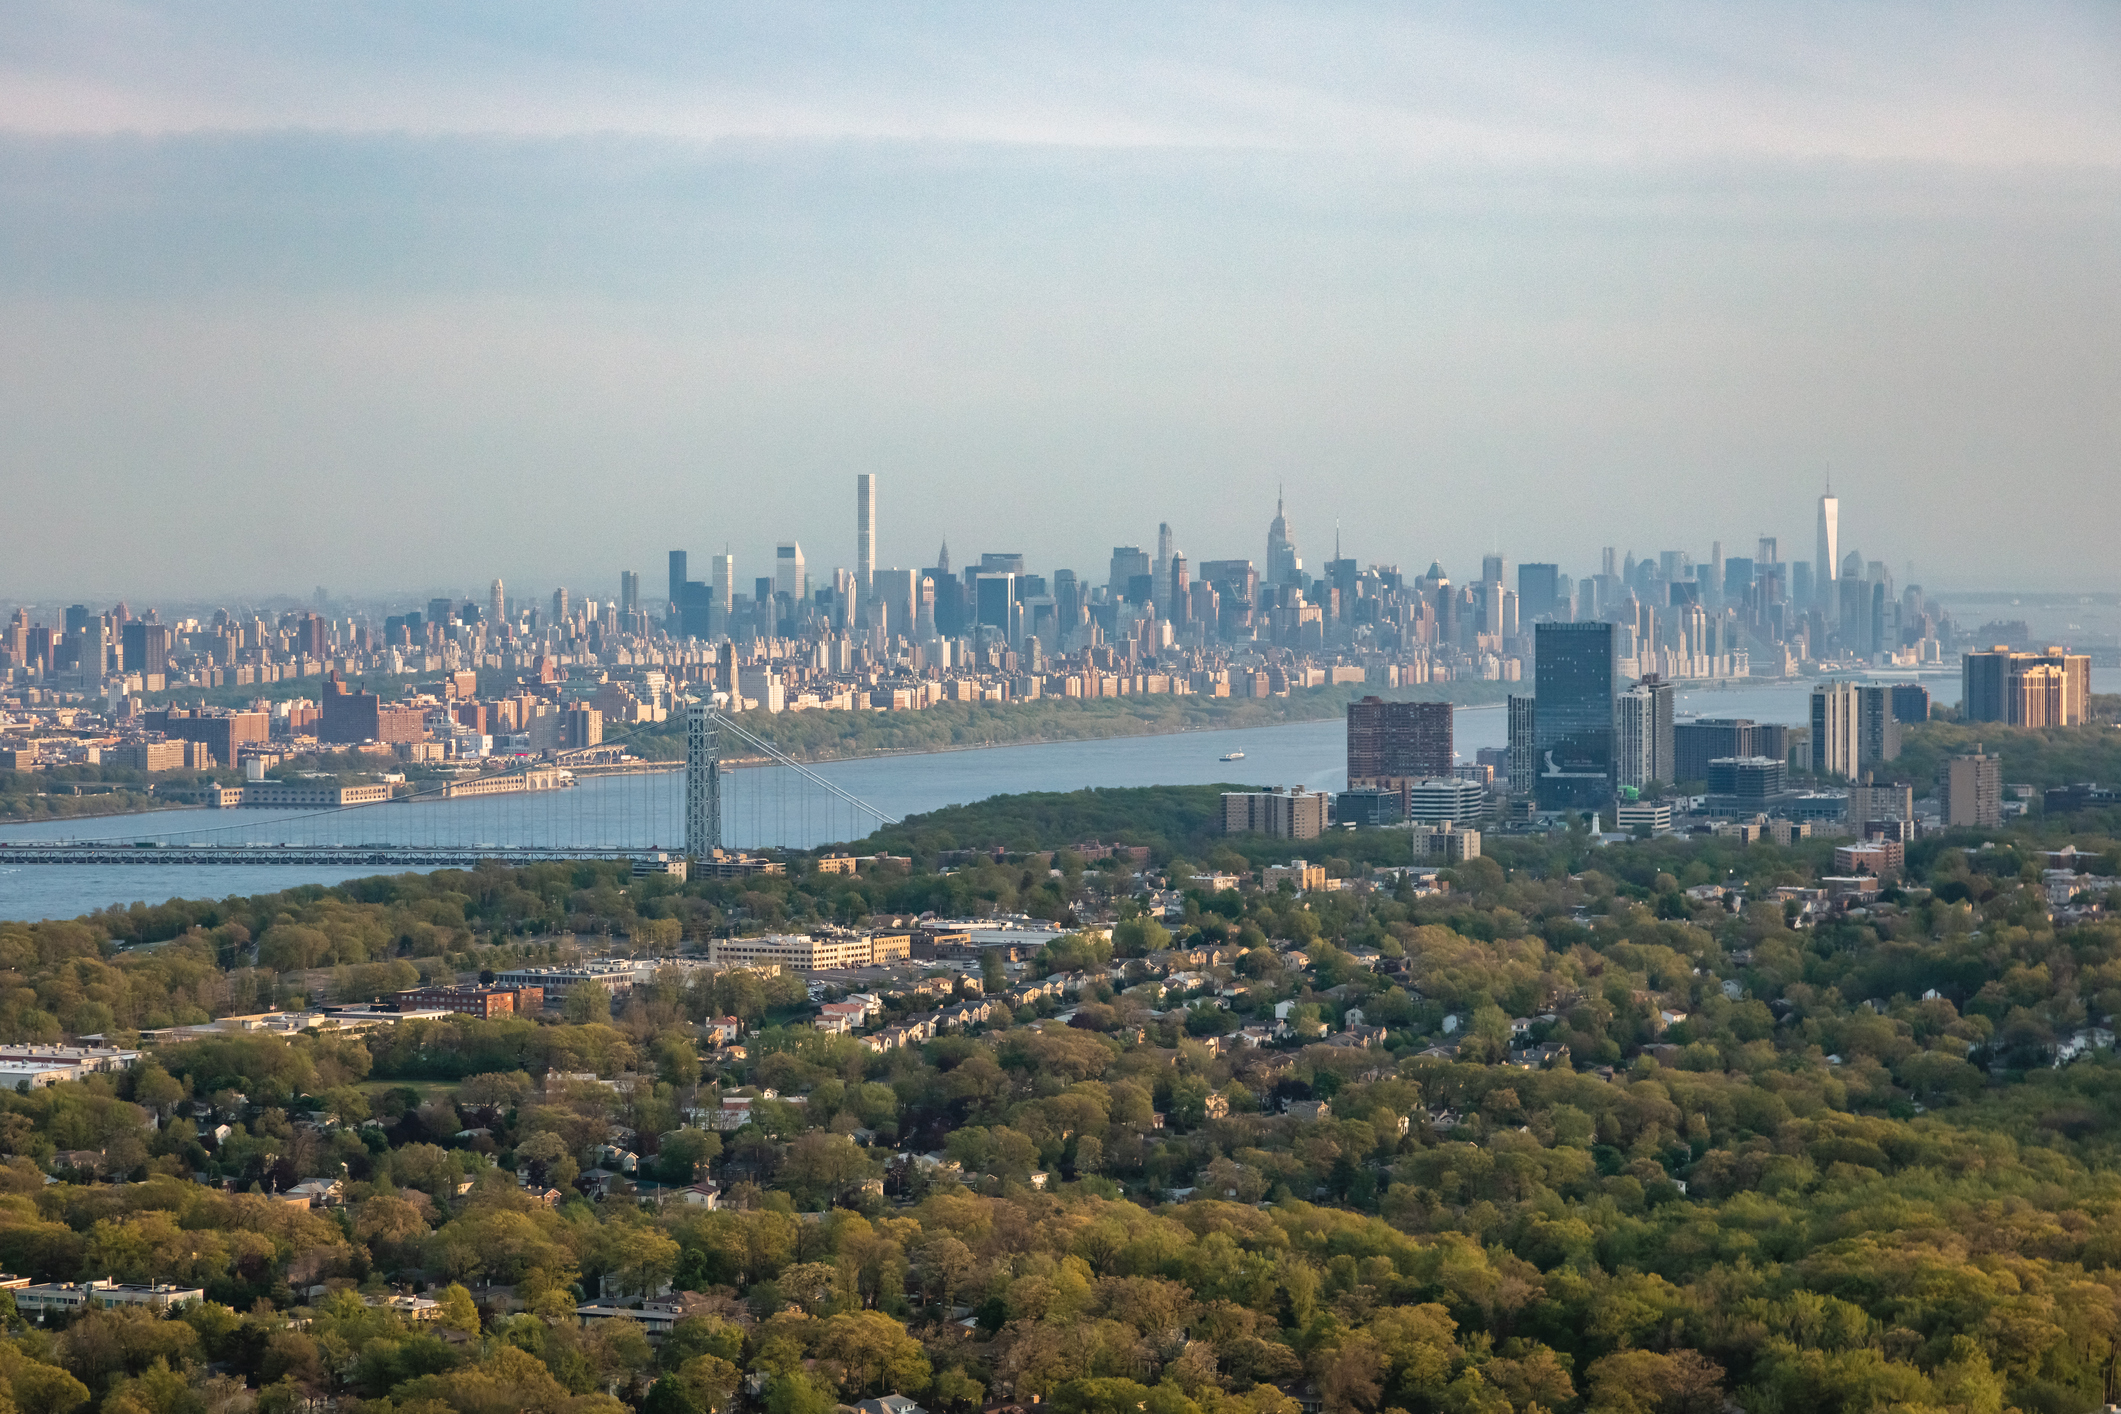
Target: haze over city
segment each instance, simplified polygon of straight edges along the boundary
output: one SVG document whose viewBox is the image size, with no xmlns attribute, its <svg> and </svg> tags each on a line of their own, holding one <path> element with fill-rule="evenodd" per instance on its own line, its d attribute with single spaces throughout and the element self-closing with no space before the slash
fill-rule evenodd
<svg viewBox="0 0 2121 1414">
<path fill-rule="evenodd" d="M 1168 520 L 1195 559 L 1253 555 L 1279 485 L 1306 550 L 1322 562 L 1338 521 L 1347 557 L 1474 577 L 1487 550 L 1591 574 L 1600 546 L 1804 545 L 1829 471 L 1850 545 L 1928 588 L 2112 589 L 2121 289 L 2110 269 L 2121 217 L 2121 23 L 2107 6 L 1657 9 L 1617 17 L 1269 6 L 1147 14 L 1111 7 L 632 11 L 624 21 L 554 6 L 383 7 L 299 17 L 281 7 L 49 4 L 17 10 L 0 45 L 0 465 L 13 536 L 0 596 L 39 601 L 478 592 L 488 579 L 595 589 L 679 543 L 764 568 L 777 540 L 801 540 L 817 566 L 852 562 L 845 487 L 861 471 L 884 486 L 877 563 L 925 566 L 941 541 L 1091 571 Z"/>
</svg>

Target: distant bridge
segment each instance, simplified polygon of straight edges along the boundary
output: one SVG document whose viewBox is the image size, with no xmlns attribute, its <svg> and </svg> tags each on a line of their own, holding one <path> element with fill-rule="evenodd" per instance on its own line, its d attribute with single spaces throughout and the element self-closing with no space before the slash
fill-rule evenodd
<svg viewBox="0 0 2121 1414">
<path fill-rule="evenodd" d="M 0 844 L 0 865 L 275 865 L 371 867 L 467 868 L 488 860 L 516 863 L 647 857 L 659 851 L 636 847 L 598 846 L 474 846 L 234 844 L 173 844 L 106 842 L 61 842 L 50 844 Z"/>
<path fill-rule="evenodd" d="M 834 827 L 844 814 L 850 840 L 864 834 L 863 819 L 891 825 L 897 818 L 859 799 L 767 741 L 702 704 L 687 713 L 687 756 L 681 773 L 666 763 L 637 763 L 639 769 L 591 773 L 608 778 L 589 790 L 526 789 L 508 778 L 471 779 L 437 785 L 410 797 L 329 807 L 280 819 L 238 818 L 224 824 L 157 829 L 169 816 L 113 827 L 106 837 L 43 841 L 0 839 L 0 865 L 288 865 L 314 867 L 427 869 L 468 868 L 488 860 L 517 864 L 569 860 L 653 859 L 657 854 L 691 856 L 695 873 L 752 871 L 751 865 L 709 863 L 729 833 L 746 835 L 750 849 L 789 843 L 791 825 L 810 835 L 813 819 Z M 742 773 L 734 790 L 724 772 L 720 748 L 724 733 L 760 752 L 771 767 Z M 386 808 L 409 800 L 430 802 L 426 811 L 399 811 Z M 547 767 L 556 784 L 578 784 Z M 628 775 L 641 779 L 638 788 L 625 787 Z"/>
</svg>

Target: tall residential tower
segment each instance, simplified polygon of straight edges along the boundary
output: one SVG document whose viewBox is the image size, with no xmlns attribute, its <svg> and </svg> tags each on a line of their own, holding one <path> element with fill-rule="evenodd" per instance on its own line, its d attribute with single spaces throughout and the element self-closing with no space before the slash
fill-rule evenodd
<svg viewBox="0 0 2121 1414">
<path fill-rule="evenodd" d="M 1838 546 L 1838 499 L 1833 496 L 1829 479 L 1826 492 L 1819 499 L 1816 549 L 1813 573 L 1813 586 L 1816 599 L 1831 615 L 1838 603 L 1833 585 L 1838 576 L 1839 555 Z"/>
<path fill-rule="evenodd" d="M 862 473 L 857 476 L 857 551 L 855 571 L 857 592 L 865 601 L 870 591 L 876 562 L 875 551 L 876 519 L 876 479 L 874 474 Z"/>
</svg>

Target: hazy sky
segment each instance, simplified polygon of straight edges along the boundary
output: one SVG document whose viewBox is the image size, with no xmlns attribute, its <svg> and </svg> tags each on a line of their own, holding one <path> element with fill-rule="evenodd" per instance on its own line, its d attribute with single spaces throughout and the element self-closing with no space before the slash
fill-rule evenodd
<svg viewBox="0 0 2121 1414">
<path fill-rule="evenodd" d="M 610 594 L 623 567 L 660 586 L 666 549 L 734 549 L 742 579 L 767 571 L 774 540 L 799 537 L 814 571 L 852 561 L 855 472 L 881 474 L 880 563 L 925 566 L 945 536 L 959 564 L 993 548 L 1101 575 L 1114 542 L 1151 543 L 1164 519 L 1192 558 L 1259 557 L 1280 482 L 1307 565 L 1329 558 L 1336 519 L 1349 555 L 1468 573 L 1487 549 L 1594 570 L 1598 546 L 1741 553 L 1763 531 L 1809 557 L 1814 498 L 1829 466 L 1843 501 L 1843 543 L 1935 587 L 2121 588 L 2121 8 L 2113 5 L 994 5 L 123 4 L 18 2 L 0 32 L 0 597 L 159 600 L 218 594 L 475 591 L 498 573 L 517 591 Z"/>
</svg>

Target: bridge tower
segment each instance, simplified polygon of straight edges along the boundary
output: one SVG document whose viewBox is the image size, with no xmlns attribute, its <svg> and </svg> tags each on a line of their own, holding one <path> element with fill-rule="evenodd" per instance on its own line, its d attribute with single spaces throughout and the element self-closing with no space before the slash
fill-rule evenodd
<svg viewBox="0 0 2121 1414">
<path fill-rule="evenodd" d="M 685 854 L 696 859 L 706 856 L 721 847 L 721 814 L 718 733 L 709 705 L 694 702 L 687 707 L 685 795 Z"/>
</svg>

